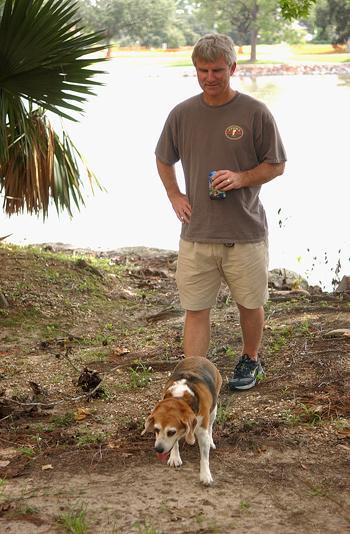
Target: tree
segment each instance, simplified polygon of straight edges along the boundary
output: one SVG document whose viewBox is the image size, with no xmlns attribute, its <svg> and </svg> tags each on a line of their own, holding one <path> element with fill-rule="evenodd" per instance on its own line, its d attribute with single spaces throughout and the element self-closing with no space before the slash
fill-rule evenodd
<svg viewBox="0 0 350 534">
<path fill-rule="evenodd" d="M 316 4 L 316 0 L 279 0 L 278 2 L 281 9 L 281 13 L 283 18 L 290 21 L 297 19 L 301 19 L 307 17 L 313 5 Z"/>
<path fill-rule="evenodd" d="M 98 71 L 88 68 L 99 59 L 87 59 L 85 55 L 101 51 L 104 47 L 100 43 L 102 37 L 100 33 L 85 34 L 76 16 L 77 10 L 75 3 L 69 0 L 4 0 L 0 26 L 0 193 L 4 193 L 4 211 L 9 215 L 23 211 L 47 216 L 50 200 L 54 201 L 58 212 L 66 209 L 71 214 L 72 201 L 79 207 L 83 202 L 79 165 L 80 155 L 70 138 L 63 132 L 62 137 L 54 131 L 45 113 L 46 109 L 65 118 L 76 120 L 75 114 L 82 112 L 84 103 L 88 95 L 93 94 L 92 87 L 100 82 L 91 80 Z"/>
<path fill-rule="evenodd" d="M 203 0 L 201 3 L 202 16 L 207 20 L 211 20 L 213 30 L 221 31 L 229 34 L 238 45 L 250 44 L 251 48 L 250 62 L 256 61 L 256 50 L 259 37 L 263 39 L 264 33 L 269 35 L 270 40 L 272 35 L 279 36 L 287 23 L 283 18 L 279 4 L 274 0 Z"/>
<path fill-rule="evenodd" d="M 334 45 L 347 44 L 350 39 L 350 0 L 322 0 L 316 5 L 314 22 L 316 27 L 316 40 L 328 40 Z"/>
<path fill-rule="evenodd" d="M 114 39 L 123 45 L 138 44 L 145 46 L 159 46 L 164 42 L 168 42 L 169 36 L 174 35 L 174 28 L 179 32 L 179 28 L 175 28 L 176 11 L 176 5 L 175 0 L 80 0 L 79 5 L 82 16 L 91 29 L 103 31 L 108 45 Z"/>
</svg>

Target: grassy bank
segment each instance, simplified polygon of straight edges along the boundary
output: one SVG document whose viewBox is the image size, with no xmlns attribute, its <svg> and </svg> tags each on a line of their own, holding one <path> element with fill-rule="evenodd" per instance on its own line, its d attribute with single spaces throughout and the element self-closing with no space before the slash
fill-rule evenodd
<svg viewBox="0 0 350 534">
<path fill-rule="evenodd" d="M 336 49 L 330 44 L 308 44 L 290 45 L 284 43 L 273 45 L 258 45 L 257 50 L 257 64 L 300 63 L 343 63 L 350 62 L 350 53 L 346 52 L 345 47 L 340 47 Z M 150 49 L 126 49 L 114 47 L 112 53 L 112 57 L 125 58 L 152 58 L 164 62 L 168 62 L 172 66 L 192 66 L 191 57 L 192 48 L 188 47 L 179 49 L 164 50 Z M 250 46 L 244 46 L 237 49 L 239 63 L 244 63 L 249 61 L 250 55 Z"/>
</svg>

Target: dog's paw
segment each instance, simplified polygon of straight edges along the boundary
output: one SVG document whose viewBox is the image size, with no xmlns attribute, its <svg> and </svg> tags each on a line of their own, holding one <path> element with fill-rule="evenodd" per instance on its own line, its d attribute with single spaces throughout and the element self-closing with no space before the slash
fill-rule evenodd
<svg viewBox="0 0 350 534">
<path fill-rule="evenodd" d="M 212 441 L 211 439 L 210 446 L 214 451 L 216 448 L 216 446 L 214 442 L 213 443 L 213 439 Z"/>
<path fill-rule="evenodd" d="M 170 456 L 167 463 L 168 463 L 169 466 L 174 467 L 179 467 L 182 465 L 182 461 L 180 456 Z"/>
<path fill-rule="evenodd" d="M 213 483 L 213 479 L 211 475 L 210 470 L 209 472 L 201 473 L 200 476 L 200 481 L 203 485 L 208 486 L 209 486 Z"/>
</svg>

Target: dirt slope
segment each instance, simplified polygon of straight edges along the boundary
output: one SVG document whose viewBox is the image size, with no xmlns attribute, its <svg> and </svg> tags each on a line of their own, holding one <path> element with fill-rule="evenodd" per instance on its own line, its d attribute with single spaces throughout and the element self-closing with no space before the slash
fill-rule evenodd
<svg viewBox="0 0 350 534">
<path fill-rule="evenodd" d="M 171 533 L 335 533 L 350 531 L 350 372 L 349 301 L 324 294 L 315 296 L 305 293 L 273 292 L 266 308 L 266 326 L 262 353 L 267 375 L 251 392 L 230 393 L 226 382 L 241 348 L 238 314 L 224 286 L 212 315 L 212 342 L 209 355 L 222 372 L 224 380 L 214 437 L 218 450 L 211 452 L 211 467 L 215 482 L 211 488 L 202 488 L 199 482 L 199 457 L 197 445 L 180 447 L 184 466 L 176 470 L 158 462 L 152 452 L 152 436 L 141 437 L 144 419 L 158 399 L 168 373 L 181 357 L 183 313 L 178 302 L 174 279 L 176 254 L 163 251 L 127 251 L 95 255 L 0 246 L 0 289 L 10 305 L 0 309 L 0 531 L 19 534 L 67 532 L 164 534 Z M 86 397 L 86 379 L 102 380 L 99 396 Z"/>
</svg>

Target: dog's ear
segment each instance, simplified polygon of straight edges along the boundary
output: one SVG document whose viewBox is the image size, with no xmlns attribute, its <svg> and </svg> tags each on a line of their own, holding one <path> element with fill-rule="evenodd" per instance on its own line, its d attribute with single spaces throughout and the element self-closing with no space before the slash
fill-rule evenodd
<svg viewBox="0 0 350 534">
<path fill-rule="evenodd" d="M 197 418 L 193 415 L 194 416 L 190 418 L 182 421 L 182 422 L 185 426 L 186 433 L 185 434 L 185 440 L 188 444 L 192 445 L 196 442 L 195 437 L 194 431 L 197 423 Z"/>
<path fill-rule="evenodd" d="M 154 418 L 151 413 L 151 415 L 146 419 L 145 423 L 145 427 L 141 434 L 142 435 L 143 435 L 147 432 L 152 432 L 154 429 Z"/>
</svg>

